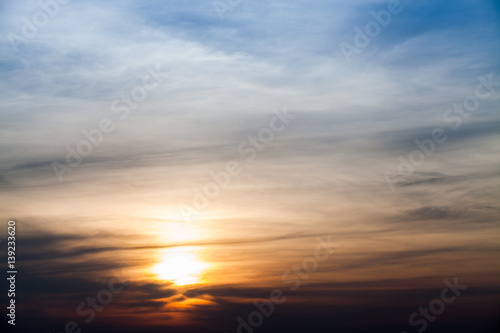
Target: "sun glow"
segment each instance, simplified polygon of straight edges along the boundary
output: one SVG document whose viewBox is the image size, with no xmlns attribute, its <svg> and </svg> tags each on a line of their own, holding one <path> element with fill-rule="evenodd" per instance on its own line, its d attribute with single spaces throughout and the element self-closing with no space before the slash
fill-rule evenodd
<svg viewBox="0 0 500 333">
<path fill-rule="evenodd" d="M 155 265 L 152 270 L 158 277 L 158 279 L 169 280 L 180 286 L 184 285 L 201 283 L 202 279 L 201 277 L 203 273 L 208 267 L 209 265 L 199 260 L 192 250 L 185 248 L 170 249 L 163 257 L 161 262 Z"/>
</svg>

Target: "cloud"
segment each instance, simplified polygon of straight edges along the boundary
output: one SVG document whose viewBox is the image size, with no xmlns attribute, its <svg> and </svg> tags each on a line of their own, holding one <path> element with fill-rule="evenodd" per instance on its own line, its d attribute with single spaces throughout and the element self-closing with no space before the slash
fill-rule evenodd
<svg viewBox="0 0 500 333">
<path fill-rule="evenodd" d="M 448 207 L 421 207 L 421 208 L 410 210 L 408 212 L 409 217 L 413 219 L 420 220 L 428 220 L 445 219 L 453 217 L 453 213 L 451 213 Z"/>
<path fill-rule="evenodd" d="M 292 234 L 257 238 L 250 239 L 246 238 L 238 239 L 225 239 L 205 241 L 182 242 L 169 244 L 147 244 L 135 246 L 131 245 L 125 246 L 81 246 L 80 244 L 88 243 L 90 239 L 98 240 L 95 235 L 62 235 L 45 233 L 39 236 L 30 236 L 22 240 L 25 251 L 21 258 L 25 261 L 36 261 L 49 257 L 53 260 L 79 257 L 106 252 L 123 251 L 129 251 L 173 248 L 177 247 L 210 246 L 218 246 L 222 245 L 226 246 L 248 244 L 255 244 L 297 239 L 310 238 L 325 236 L 321 233 L 313 234 Z M 116 235 L 101 235 L 101 240 L 117 239 L 121 236 Z M 105 265 L 110 265 L 110 268 L 114 268 L 119 267 L 109 262 L 105 262 Z M 86 270 L 90 270 L 90 266 L 86 266 Z M 66 242 L 71 241 L 71 245 Z M 90 265 L 96 265 L 95 262 Z"/>
</svg>

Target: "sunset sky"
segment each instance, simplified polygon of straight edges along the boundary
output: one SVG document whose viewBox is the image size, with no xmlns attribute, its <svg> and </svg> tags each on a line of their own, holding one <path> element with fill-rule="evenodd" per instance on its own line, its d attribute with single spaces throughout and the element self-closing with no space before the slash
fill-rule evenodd
<svg viewBox="0 0 500 333">
<path fill-rule="evenodd" d="M 498 1 L 277 0 L 113 1 L 26 0 L 0 2 L 0 172 L 1 264 L 7 276 L 7 220 L 16 221 L 16 326 L 8 324 L 6 314 L 8 283 L 1 284 L 2 329 L 8 332 L 68 332 L 103 332 L 249 333 L 258 332 L 497 332 L 500 326 L 500 5 Z M 455 297 L 440 313 L 431 319 L 411 315 L 444 295 Z M 447 283 L 467 286 L 454 295 Z M 98 298 L 95 309 L 86 300 Z"/>
</svg>

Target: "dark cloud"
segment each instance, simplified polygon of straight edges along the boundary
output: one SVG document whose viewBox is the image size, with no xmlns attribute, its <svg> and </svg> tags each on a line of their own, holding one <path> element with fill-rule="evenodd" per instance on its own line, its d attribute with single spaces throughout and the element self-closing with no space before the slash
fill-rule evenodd
<svg viewBox="0 0 500 333">
<path fill-rule="evenodd" d="M 423 207 L 416 209 L 409 210 L 407 213 L 410 218 L 418 220 L 428 220 L 445 219 L 450 218 L 455 216 L 455 213 L 451 212 L 450 208 L 446 207 L 438 207 L 426 206 L 428 207 Z"/>
<path fill-rule="evenodd" d="M 498 178 L 499 175 L 495 172 L 487 171 L 470 173 L 466 173 L 457 175 L 452 175 L 447 173 L 435 172 L 420 172 L 418 171 L 408 176 L 403 179 L 398 179 L 396 185 L 400 187 L 406 187 L 420 185 L 435 185 L 439 186 L 450 185 L 458 185 L 462 183 L 471 181 L 476 180 L 489 180 Z"/>
<path fill-rule="evenodd" d="M 172 287 L 172 283 L 165 282 L 163 283 L 132 283 L 126 288 L 132 292 L 139 292 L 142 294 L 141 298 L 146 299 L 152 300 L 171 297 L 177 294 L 176 290 L 172 288 L 167 287 Z"/>
<path fill-rule="evenodd" d="M 209 241 L 186 242 L 182 243 L 162 244 L 131 246 L 66 246 L 63 251 L 59 248 L 64 242 L 75 241 L 88 243 L 92 238 L 96 243 L 99 239 L 105 239 L 109 237 L 119 237 L 116 235 L 86 235 L 82 236 L 78 235 L 58 235 L 46 234 L 39 236 L 30 236 L 22 240 L 24 248 L 22 256 L 22 259 L 28 261 L 35 261 L 44 258 L 60 259 L 78 257 L 105 252 L 156 249 L 198 246 L 209 246 L 253 244 L 305 238 L 311 238 L 326 235 L 322 233 L 299 234 L 295 233 L 285 235 L 247 239 L 225 239 Z"/>
</svg>

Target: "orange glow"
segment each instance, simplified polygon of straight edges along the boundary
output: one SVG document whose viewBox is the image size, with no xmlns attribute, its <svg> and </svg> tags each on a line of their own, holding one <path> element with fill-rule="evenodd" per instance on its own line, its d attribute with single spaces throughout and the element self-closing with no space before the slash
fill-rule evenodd
<svg viewBox="0 0 500 333">
<path fill-rule="evenodd" d="M 175 248 L 167 251 L 163 257 L 161 262 L 155 265 L 151 270 L 157 275 L 158 279 L 171 281 L 180 286 L 192 284 L 197 284 L 202 282 L 202 275 L 210 265 L 201 261 L 200 261 L 192 250 L 188 248 Z"/>
</svg>

